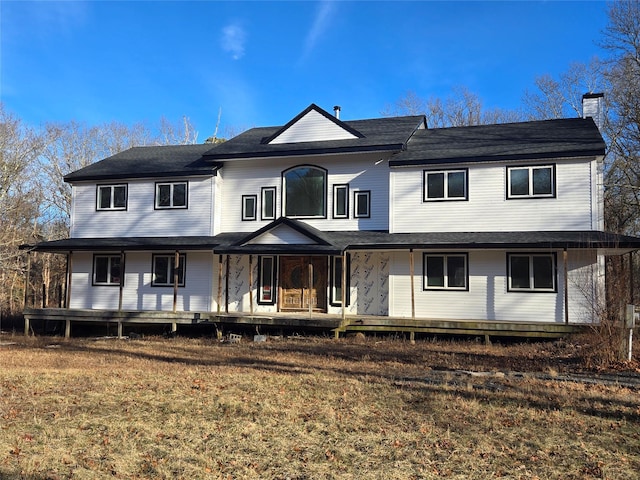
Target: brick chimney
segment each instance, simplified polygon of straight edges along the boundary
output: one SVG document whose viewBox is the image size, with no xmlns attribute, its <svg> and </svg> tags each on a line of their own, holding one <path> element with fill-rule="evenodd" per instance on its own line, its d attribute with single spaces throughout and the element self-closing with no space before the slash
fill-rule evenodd
<svg viewBox="0 0 640 480">
<path fill-rule="evenodd" d="M 582 100 L 582 104 L 583 118 L 591 117 L 594 121 L 599 129 L 602 130 L 604 123 L 604 93 L 588 93 L 583 95 Z"/>
</svg>

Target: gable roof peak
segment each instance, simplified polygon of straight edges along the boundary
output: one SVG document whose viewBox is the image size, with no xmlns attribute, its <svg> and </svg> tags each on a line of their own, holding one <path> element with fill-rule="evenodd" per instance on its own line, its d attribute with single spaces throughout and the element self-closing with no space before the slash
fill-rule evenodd
<svg viewBox="0 0 640 480">
<path fill-rule="evenodd" d="M 363 134 L 357 130 L 341 120 L 336 116 L 329 113 L 314 103 L 311 103 L 308 107 L 301 112 L 270 136 L 262 139 L 262 144 L 276 144 L 334 140 L 345 140 L 349 139 L 366 138 Z"/>
</svg>

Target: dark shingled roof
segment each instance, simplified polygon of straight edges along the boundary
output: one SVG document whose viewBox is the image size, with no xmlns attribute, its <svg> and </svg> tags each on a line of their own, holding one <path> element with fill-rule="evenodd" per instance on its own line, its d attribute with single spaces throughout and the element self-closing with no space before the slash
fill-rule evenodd
<svg viewBox="0 0 640 480">
<path fill-rule="evenodd" d="M 576 118 L 478 126 L 418 130 L 411 139 L 406 150 L 393 157 L 389 162 L 391 166 L 421 165 L 445 163 L 521 160 L 605 155 L 605 144 L 596 125 L 591 118 L 584 119 Z"/>
<path fill-rule="evenodd" d="M 66 182 L 89 180 L 105 180 L 131 178 L 184 176 L 191 175 L 213 175 L 220 168 L 218 164 L 208 162 L 203 159 L 203 154 L 215 148 L 210 144 L 198 144 L 194 145 L 154 146 L 134 147 L 107 158 L 64 176 Z"/>
<path fill-rule="evenodd" d="M 424 121 L 424 116 L 408 116 L 348 121 L 343 123 L 364 136 L 362 138 L 278 144 L 268 144 L 263 141 L 278 133 L 282 127 L 263 127 L 251 129 L 221 144 L 207 154 L 205 158 L 215 161 L 221 161 L 233 159 L 272 157 L 292 155 L 307 155 L 375 151 L 398 151 L 402 150 L 413 133 Z"/>
</svg>

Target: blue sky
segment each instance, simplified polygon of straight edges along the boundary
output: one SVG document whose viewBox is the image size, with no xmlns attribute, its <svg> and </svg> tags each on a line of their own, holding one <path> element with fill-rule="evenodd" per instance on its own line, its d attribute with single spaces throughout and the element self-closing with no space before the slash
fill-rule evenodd
<svg viewBox="0 0 640 480">
<path fill-rule="evenodd" d="M 423 98 L 448 96 L 455 86 L 464 86 L 480 96 L 487 108 L 518 108 L 524 90 L 533 88 L 534 77 L 547 73 L 554 76 L 566 70 L 573 61 L 585 62 L 602 53 L 596 43 L 606 25 L 606 3 L 597 1 L 408 2 L 320 1 L 254 2 L 88 1 L 40 2 L 1 0 L 0 5 L 0 97 L 6 108 L 30 125 L 73 120 L 90 124 L 109 122 L 157 122 L 162 115 L 175 122 L 186 115 L 197 127 L 200 142 L 213 133 L 220 108 L 222 130 L 284 124 L 312 102 L 329 111 L 336 105 L 342 105 L 341 119 L 371 118 L 411 90 Z"/>
</svg>

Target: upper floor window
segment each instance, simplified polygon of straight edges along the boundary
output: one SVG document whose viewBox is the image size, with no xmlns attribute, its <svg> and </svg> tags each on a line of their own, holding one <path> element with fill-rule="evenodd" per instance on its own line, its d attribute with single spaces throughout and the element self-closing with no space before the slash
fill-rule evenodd
<svg viewBox="0 0 640 480">
<path fill-rule="evenodd" d="M 510 167 L 507 169 L 508 185 L 508 198 L 524 198 L 555 197 L 555 165 L 547 165 L 544 166 Z"/>
<path fill-rule="evenodd" d="M 355 191 L 354 194 L 354 218 L 370 218 L 370 191 Z"/>
<path fill-rule="evenodd" d="M 556 257 L 553 253 L 519 254 L 508 254 L 508 291 L 537 291 L 556 292 Z"/>
<path fill-rule="evenodd" d="M 168 182 L 166 183 L 156 183 L 155 202 L 155 207 L 158 209 L 187 208 L 187 182 Z"/>
<path fill-rule="evenodd" d="M 445 289 L 458 290 L 468 290 L 468 265 L 467 254 L 438 254 L 425 253 L 423 258 L 424 278 L 424 290 L 436 289 L 441 290 Z"/>
<path fill-rule="evenodd" d="M 274 220 L 276 215 L 275 203 L 276 193 L 276 187 L 262 187 L 261 192 L 261 220 Z"/>
<path fill-rule="evenodd" d="M 430 201 L 453 200 L 468 200 L 467 187 L 467 169 L 461 170 L 431 171 L 424 171 L 424 186 L 423 199 L 425 202 Z"/>
<path fill-rule="evenodd" d="M 349 188 L 348 184 L 337 184 L 333 186 L 333 218 L 348 218 L 349 214 L 348 203 L 348 192 Z"/>
<path fill-rule="evenodd" d="M 252 220 L 256 220 L 256 211 L 257 195 L 242 195 L 242 221 Z"/>
<path fill-rule="evenodd" d="M 283 185 L 283 205 L 284 215 L 288 217 L 326 217 L 326 171 L 320 168 L 311 166 L 298 166 L 290 169 L 282 173 Z"/>
<path fill-rule="evenodd" d="M 127 206 L 127 184 L 120 184 L 116 185 L 97 185 L 97 210 L 126 210 Z"/>
<path fill-rule="evenodd" d="M 93 282 L 94 285 L 110 285 L 108 286 L 120 285 L 121 279 L 121 255 L 105 254 L 100 254 L 98 255 L 94 255 Z"/>
</svg>

